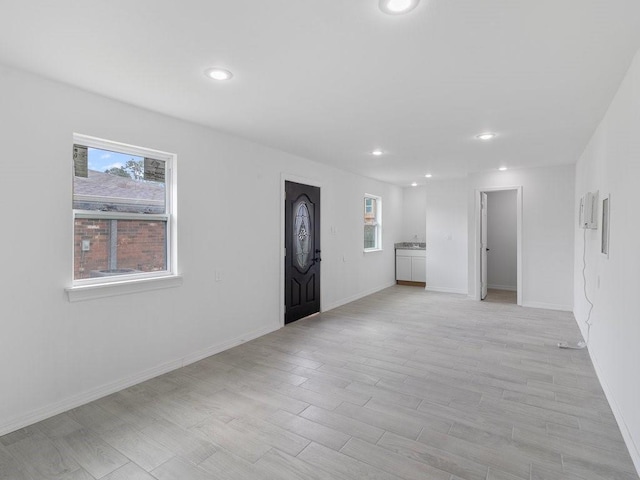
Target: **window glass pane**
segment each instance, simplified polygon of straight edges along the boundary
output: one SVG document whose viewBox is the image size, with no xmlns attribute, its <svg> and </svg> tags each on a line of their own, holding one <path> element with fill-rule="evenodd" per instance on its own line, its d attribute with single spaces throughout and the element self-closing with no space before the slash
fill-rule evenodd
<svg viewBox="0 0 640 480">
<path fill-rule="evenodd" d="M 373 213 L 373 205 L 374 199 L 370 198 L 365 198 L 365 214 L 369 214 Z"/>
<path fill-rule="evenodd" d="M 365 207 L 364 214 L 365 222 L 370 221 L 375 221 L 376 215 L 376 199 L 370 198 L 365 198 Z"/>
<path fill-rule="evenodd" d="M 81 162 L 75 152 L 80 149 L 74 148 L 75 171 L 74 182 L 73 208 L 80 210 L 94 210 L 139 213 L 166 213 L 165 197 L 165 162 L 161 160 L 151 159 L 94 148 L 87 147 L 87 170 L 83 173 Z"/>
<path fill-rule="evenodd" d="M 364 230 L 364 248 L 375 248 L 377 247 L 376 243 L 377 239 L 377 226 L 373 225 L 365 225 Z"/>
<path fill-rule="evenodd" d="M 166 221 L 91 219 L 76 218 L 74 230 L 74 280 L 146 272 L 167 271 L 166 232 Z"/>
</svg>

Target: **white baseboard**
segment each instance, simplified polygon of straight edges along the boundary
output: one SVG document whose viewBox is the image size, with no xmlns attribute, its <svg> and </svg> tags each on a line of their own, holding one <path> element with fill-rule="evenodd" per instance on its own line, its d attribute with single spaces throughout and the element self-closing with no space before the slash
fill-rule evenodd
<svg viewBox="0 0 640 480">
<path fill-rule="evenodd" d="M 521 306 L 525 307 L 543 309 L 572 312 L 574 307 L 567 305 L 549 304 L 545 303 L 537 302 L 523 302 Z"/>
<path fill-rule="evenodd" d="M 488 287 L 490 289 L 502 290 L 509 291 L 517 291 L 517 287 L 515 286 L 495 285 L 489 284 Z"/>
<path fill-rule="evenodd" d="M 326 305 L 322 305 L 322 312 L 328 311 L 339 307 L 346 304 L 360 299 L 385 289 L 393 286 L 396 284 L 395 280 L 391 282 L 383 285 L 357 294 L 350 297 L 344 298 Z"/>
<path fill-rule="evenodd" d="M 613 394 L 604 378 L 604 376 L 596 357 L 592 352 L 591 349 L 587 349 L 596 373 L 613 413 L 619 427 L 625 443 L 638 474 L 640 477 L 640 450 L 636 444 L 624 418 L 621 410 Z"/>
<path fill-rule="evenodd" d="M 177 359 L 129 376 L 120 380 L 106 384 L 72 396 L 49 405 L 36 409 L 3 422 L 0 426 L 0 436 L 4 435 L 93 401 L 163 374 L 190 364 L 210 356 L 277 330 L 279 326 L 269 326 L 246 334 Z"/>
<path fill-rule="evenodd" d="M 468 294 L 468 290 L 464 289 L 460 289 L 445 287 L 436 287 L 428 285 L 425 288 L 426 291 L 442 293 L 450 293 L 467 295 Z"/>
</svg>

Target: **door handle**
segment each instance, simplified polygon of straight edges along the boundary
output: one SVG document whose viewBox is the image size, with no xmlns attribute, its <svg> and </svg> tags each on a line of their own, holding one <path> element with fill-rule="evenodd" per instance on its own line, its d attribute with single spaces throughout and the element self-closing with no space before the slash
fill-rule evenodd
<svg viewBox="0 0 640 480">
<path fill-rule="evenodd" d="M 313 258 L 313 262 L 315 263 L 323 261 L 322 260 L 319 254 L 321 253 L 321 250 L 317 249 L 316 248 L 315 252 L 318 256 Z"/>
</svg>

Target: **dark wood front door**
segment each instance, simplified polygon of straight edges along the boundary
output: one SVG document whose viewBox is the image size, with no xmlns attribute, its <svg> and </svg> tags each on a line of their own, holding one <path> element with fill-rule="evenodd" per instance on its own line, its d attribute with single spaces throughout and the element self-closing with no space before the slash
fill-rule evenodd
<svg viewBox="0 0 640 480">
<path fill-rule="evenodd" d="M 321 259 L 320 234 L 320 188 L 287 181 L 285 185 L 285 323 L 289 323 L 320 311 L 320 263 Z"/>
</svg>

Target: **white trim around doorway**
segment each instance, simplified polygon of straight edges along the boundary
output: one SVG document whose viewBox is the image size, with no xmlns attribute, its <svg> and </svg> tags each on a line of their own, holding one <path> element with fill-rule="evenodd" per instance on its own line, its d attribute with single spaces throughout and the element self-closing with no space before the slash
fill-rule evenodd
<svg viewBox="0 0 640 480">
<path fill-rule="evenodd" d="M 506 186 L 504 187 L 485 187 L 476 189 L 474 193 L 474 237 L 473 264 L 475 268 L 474 277 L 475 292 L 473 298 L 479 301 L 481 300 L 481 257 L 479 254 L 481 239 L 481 233 L 480 229 L 481 221 L 481 193 L 487 193 L 499 191 L 508 191 L 515 190 L 517 197 L 517 207 L 516 205 L 517 216 L 517 305 L 522 306 L 523 302 L 522 296 L 523 290 L 522 236 L 523 220 L 522 216 L 523 206 L 523 186 Z"/>
</svg>

